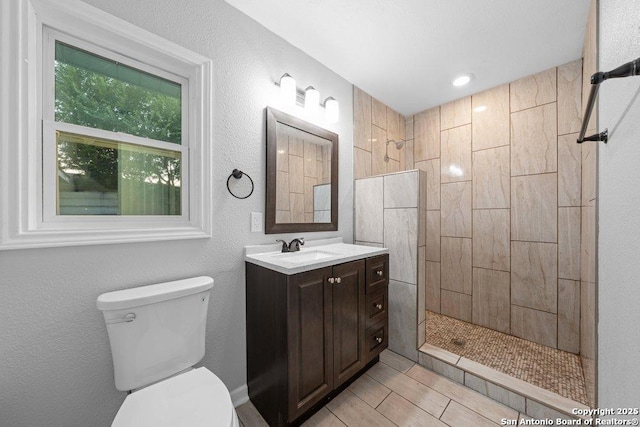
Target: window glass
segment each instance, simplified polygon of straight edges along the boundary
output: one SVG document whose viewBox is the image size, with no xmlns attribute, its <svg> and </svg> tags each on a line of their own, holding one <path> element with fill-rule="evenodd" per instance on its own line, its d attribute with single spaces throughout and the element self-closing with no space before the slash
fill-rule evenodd
<svg viewBox="0 0 640 427">
<path fill-rule="evenodd" d="M 57 215 L 181 215 L 181 152 L 125 143 L 64 132 L 56 131 L 57 153 Z"/>
<path fill-rule="evenodd" d="M 55 120 L 57 121 L 143 137 L 180 144 L 182 131 L 181 96 L 181 85 L 120 63 L 93 54 L 56 40 L 55 45 Z"/>
</svg>

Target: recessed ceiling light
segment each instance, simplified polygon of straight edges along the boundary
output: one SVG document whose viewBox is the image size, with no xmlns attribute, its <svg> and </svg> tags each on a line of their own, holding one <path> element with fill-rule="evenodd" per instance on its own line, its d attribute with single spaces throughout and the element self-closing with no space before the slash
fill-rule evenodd
<svg viewBox="0 0 640 427">
<path fill-rule="evenodd" d="M 479 106 L 474 108 L 474 111 L 477 112 L 483 112 L 487 110 L 487 106 L 485 105 L 481 105 Z"/>
<path fill-rule="evenodd" d="M 464 74 L 459 76 L 452 81 L 452 84 L 457 87 L 466 85 L 467 84 L 471 81 L 472 75 L 470 74 Z"/>
</svg>

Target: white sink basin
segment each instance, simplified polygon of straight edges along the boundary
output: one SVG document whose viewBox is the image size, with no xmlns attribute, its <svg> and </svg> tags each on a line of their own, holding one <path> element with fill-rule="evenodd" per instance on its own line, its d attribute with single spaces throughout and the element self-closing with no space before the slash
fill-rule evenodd
<svg viewBox="0 0 640 427">
<path fill-rule="evenodd" d="M 386 248 L 347 244 L 339 237 L 306 242 L 300 251 L 281 253 L 282 244 L 278 243 L 266 245 L 245 246 L 245 261 L 288 275 L 295 274 L 315 269 L 388 253 Z"/>
<path fill-rule="evenodd" d="M 281 259 L 279 260 L 289 262 L 291 263 L 302 264 L 320 260 L 340 255 L 340 254 L 333 252 L 326 251 L 322 250 L 314 249 L 310 250 L 295 252 L 281 253 L 273 254 L 271 257 Z"/>
</svg>

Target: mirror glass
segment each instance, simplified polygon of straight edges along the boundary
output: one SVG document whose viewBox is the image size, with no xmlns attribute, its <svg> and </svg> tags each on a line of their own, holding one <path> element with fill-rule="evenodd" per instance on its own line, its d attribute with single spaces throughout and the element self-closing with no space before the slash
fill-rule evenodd
<svg viewBox="0 0 640 427">
<path fill-rule="evenodd" d="M 267 233 L 337 230 L 337 152 L 338 136 L 334 133 L 282 112 L 267 108 L 267 212 L 266 217 Z"/>
</svg>

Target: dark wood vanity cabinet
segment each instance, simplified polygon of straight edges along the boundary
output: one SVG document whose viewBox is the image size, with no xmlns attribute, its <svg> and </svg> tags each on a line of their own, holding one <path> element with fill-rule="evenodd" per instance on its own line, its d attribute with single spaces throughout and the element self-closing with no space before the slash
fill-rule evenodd
<svg viewBox="0 0 640 427">
<path fill-rule="evenodd" d="M 387 345 L 387 286 L 379 284 L 373 292 L 368 293 L 367 269 L 370 261 L 388 260 L 388 254 L 363 260 L 354 261 L 292 275 L 287 275 L 250 263 L 246 263 L 247 333 L 247 369 L 249 396 L 266 421 L 272 426 L 291 425 L 304 418 L 332 398 L 340 388 L 358 375 Z"/>
</svg>

